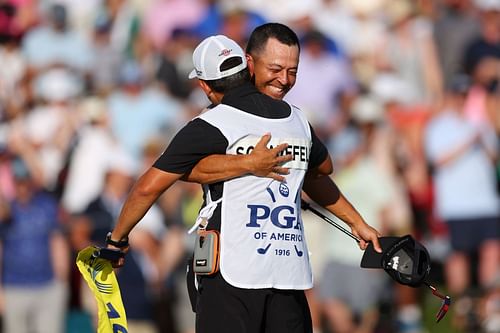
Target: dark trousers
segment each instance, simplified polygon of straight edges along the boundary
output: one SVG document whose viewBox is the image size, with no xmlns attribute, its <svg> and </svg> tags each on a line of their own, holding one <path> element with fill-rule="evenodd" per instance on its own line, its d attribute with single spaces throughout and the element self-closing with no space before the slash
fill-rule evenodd
<svg viewBox="0 0 500 333">
<path fill-rule="evenodd" d="M 218 273 L 213 276 L 200 278 L 196 301 L 196 333 L 203 333 L 288 333 L 312 333 L 312 325 L 309 307 L 303 290 L 253 289 L 245 289 L 237 288 L 229 284 Z"/>
</svg>

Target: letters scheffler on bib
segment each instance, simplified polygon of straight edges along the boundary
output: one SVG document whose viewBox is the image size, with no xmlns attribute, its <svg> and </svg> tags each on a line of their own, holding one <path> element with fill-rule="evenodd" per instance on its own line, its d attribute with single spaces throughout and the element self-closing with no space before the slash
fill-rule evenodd
<svg viewBox="0 0 500 333">
<path fill-rule="evenodd" d="M 309 161 L 310 141 L 300 138 L 285 138 L 287 139 L 272 138 L 267 147 L 271 149 L 283 143 L 287 143 L 288 147 L 280 155 L 292 155 L 294 159 L 282 165 L 284 167 L 294 169 L 307 170 Z M 229 153 L 240 155 L 243 154 L 250 154 L 260 138 L 253 136 L 249 136 L 238 141 L 229 151 Z"/>
</svg>

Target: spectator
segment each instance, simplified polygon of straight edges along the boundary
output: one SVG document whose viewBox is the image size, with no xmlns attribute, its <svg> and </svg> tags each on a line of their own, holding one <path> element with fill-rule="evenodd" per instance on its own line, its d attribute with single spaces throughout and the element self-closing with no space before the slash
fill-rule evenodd
<svg viewBox="0 0 500 333">
<path fill-rule="evenodd" d="M 106 18 L 98 18 L 95 23 L 92 33 L 92 65 L 90 71 L 90 80 L 89 84 L 92 91 L 96 94 L 101 95 L 105 95 L 109 93 L 119 81 L 120 66 L 123 62 L 124 54 L 119 50 L 113 46 L 111 38 L 112 26 L 111 22 Z"/>
<path fill-rule="evenodd" d="M 65 238 L 62 233 L 59 217 L 59 206 L 56 199 L 51 195 L 40 190 L 34 183 L 27 165 L 20 159 L 14 159 L 13 164 L 13 170 L 15 178 L 15 197 L 9 206 L 9 211 L 1 213 L 2 235 L 2 291 L 6 305 L 4 314 L 3 331 L 7 333 L 49 332 L 56 333 L 62 333 L 66 309 L 68 276 L 69 250 Z"/>
<path fill-rule="evenodd" d="M 498 22 L 500 15 L 500 4 L 496 1 L 489 1 L 477 0 L 476 4 L 480 11 L 480 17 L 481 27 L 480 34 L 473 38 L 467 46 L 464 55 L 463 69 L 467 75 L 472 75 L 476 68 L 482 59 L 489 57 L 496 59 L 500 59 L 500 28 Z"/>
<path fill-rule="evenodd" d="M 500 23 L 500 5 L 498 2 L 476 1 L 480 10 L 481 26 L 481 33 L 474 39 L 470 43 L 464 53 L 464 71 L 472 77 L 473 85 L 468 94 L 465 106 L 465 111 L 466 117 L 479 126 L 493 124 L 497 134 L 500 134 L 500 117 L 498 112 L 500 104 L 499 90 L 500 74 Z"/>
<path fill-rule="evenodd" d="M 161 49 L 163 44 L 169 41 L 174 30 L 180 28 L 188 28 L 193 27 L 201 21 L 208 8 L 205 1 L 189 0 L 156 0 L 151 5 L 145 16 L 143 30 L 144 35 L 148 38 L 155 49 Z"/>
<path fill-rule="evenodd" d="M 16 0 L 5 0 L 0 5 L 0 43 L 6 39 L 15 38 L 21 38 L 28 29 L 35 25 L 39 15 L 36 1 L 32 0 L 26 0 L 22 1 Z"/>
<path fill-rule="evenodd" d="M 451 79 L 456 75 L 462 71 L 462 58 L 466 47 L 474 37 L 478 35 L 480 30 L 480 21 L 476 11 L 471 1 L 455 0 L 444 0 L 437 9 L 437 17 L 434 24 L 434 37 L 441 66 L 445 86 L 449 86 Z"/>
<path fill-rule="evenodd" d="M 378 271 L 364 270 L 359 268 L 362 253 L 355 242 L 341 233 L 335 231 L 325 232 L 323 244 L 327 244 L 327 262 L 320 280 L 319 293 L 323 303 L 323 308 L 330 331 L 339 333 L 348 332 L 374 332 L 379 320 L 379 312 L 377 308 L 382 298 L 387 282 L 383 273 Z M 382 217 L 389 206 L 393 194 L 382 177 L 372 177 L 372 173 L 378 168 L 366 149 L 370 138 L 358 132 L 358 145 L 353 147 L 354 151 L 349 160 L 342 170 L 335 175 L 335 181 L 342 189 L 347 198 L 358 208 L 360 214 L 383 234 L 387 234 L 387 230 L 383 228 Z"/>
<path fill-rule="evenodd" d="M 125 152 L 118 149 L 108 153 L 105 177 L 102 189 L 83 211 L 84 214 L 92 220 L 92 234 L 91 239 L 94 244 L 104 246 L 106 235 L 113 227 L 116 219 L 127 194 L 137 174 L 137 168 L 133 159 Z"/>
<path fill-rule="evenodd" d="M 416 107 L 411 103 L 412 97 L 412 90 L 408 83 L 396 75 L 384 73 L 378 75 L 372 83 L 371 91 L 383 105 L 385 119 L 381 123 L 372 139 L 371 148 L 375 159 L 390 183 L 398 193 L 394 198 L 392 209 L 386 212 L 397 236 L 408 234 L 419 234 L 421 226 L 427 223 L 426 218 L 430 209 L 428 205 L 429 199 L 430 187 L 422 145 L 422 128 L 425 123 L 427 110 Z M 396 284 L 395 300 L 398 332 L 419 332 L 423 331 L 422 312 L 419 303 L 417 290 L 400 284 Z"/>
<path fill-rule="evenodd" d="M 368 86 L 373 78 L 377 73 L 377 63 L 379 50 L 377 45 L 381 45 L 387 34 L 387 28 L 385 22 L 380 19 L 383 2 L 379 0 L 365 1 L 361 0 L 351 1 L 323 0 L 321 6 L 317 7 L 313 15 L 313 21 L 318 29 L 330 38 L 338 43 L 340 49 L 344 51 L 356 79 L 362 86 Z"/>
<path fill-rule="evenodd" d="M 9 134 L 11 142 L 20 148 L 32 150 L 37 161 L 40 165 L 40 175 L 32 175 L 46 190 L 57 191 L 59 186 L 59 177 L 65 165 L 65 161 L 77 126 L 78 118 L 73 116 L 73 107 L 72 102 L 80 92 L 80 85 L 74 76 L 64 68 L 55 68 L 47 71 L 38 77 L 34 84 L 38 103 L 26 113 L 18 116 L 11 124 L 12 130 Z"/>
<path fill-rule="evenodd" d="M 26 96 L 23 90 L 27 69 L 26 61 L 21 52 L 20 45 L 22 36 L 19 26 L 15 23 L 17 8 L 11 4 L 0 4 L 0 62 L 3 66 L 0 66 L 0 121 L 11 120 L 23 105 Z"/>
<path fill-rule="evenodd" d="M 58 4 L 52 4 L 41 25 L 29 31 L 23 40 L 23 52 L 30 67 L 37 71 L 43 70 L 55 65 L 64 65 L 81 73 L 85 73 L 89 69 L 90 61 L 90 50 L 88 42 L 71 28 L 67 18 L 67 12 L 65 6 Z"/>
<path fill-rule="evenodd" d="M 77 131 L 71 154 L 69 157 L 69 164 L 62 198 L 62 202 L 66 210 L 71 213 L 79 213 L 83 211 L 91 201 L 95 199 L 102 190 L 104 185 L 105 174 L 107 170 L 109 161 L 109 156 L 114 152 L 121 149 L 112 135 L 109 125 L 109 119 L 105 102 L 97 97 L 89 97 L 79 103 L 78 110 L 78 115 L 82 122 Z"/>
<path fill-rule="evenodd" d="M 192 82 L 187 78 L 190 70 L 191 58 L 192 51 L 196 38 L 192 33 L 184 29 L 176 29 L 172 32 L 172 36 L 168 43 L 163 44 L 159 57 L 159 63 L 156 78 L 162 84 L 169 94 L 181 99 L 187 99 L 193 87 Z"/>
<path fill-rule="evenodd" d="M 127 63 L 122 67 L 120 87 L 111 93 L 108 99 L 108 107 L 112 132 L 120 144 L 135 158 L 139 160 L 141 156 L 142 150 L 149 139 L 157 135 L 170 136 L 171 131 L 176 130 L 179 126 L 178 121 L 181 117 L 183 109 L 182 105 L 172 98 L 164 94 L 162 91 L 147 85 L 143 72 L 136 62 L 132 61 Z"/>
<path fill-rule="evenodd" d="M 386 11 L 390 30 L 385 41 L 378 50 L 380 55 L 379 61 L 382 70 L 392 72 L 403 80 L 409 87 L 411 94 L 410 103 L 428 105 L 440 98 L 442 94 L 442 78 L 432 33 L 432 26 L 429 21 L 418 15 L 415 2 L 408 0 L 388 1 Z"/>
<path fill-rule="evenodd" d="M 140 35 L 141 23 L 141 19 L 136 11 L 136 8 L 132 5 L 131 1 L 123 0 L 107 0 L 101 2 L 102 6 L 98 12 L 97 21 L 105 22 L 109 22 L 110 26 L 110 39 L 111 47 L 125 59 L 134 59 L 136 55 L 135 47 Z"/>
<path fill-rule="evenodd" d="M 388 153 L 381 150 L 381 143 L 387 144 L 388 127 L 384 122 L 384 107 L 373 95 L 363 95 L 356 98 L 351 108 L 350 116 L 353 121 L 348 125 L 350 136 L 348 147 L 344 153 L 343 165 L 334 178 L 336 183 L 344 189 L 349 200 L 358 206 L 361 214 L 385 235 L 400 235 L 410 233 L 411 229 L 408 207 L 408 199 L 401 190 L 401 183 L 393 172 L 394 165 L 388 165 L 384 156 Z M 379 272 L 360 270 L 359 265 L 362 253 L 356 249 L 356 243 L 339 233 L 325 231 L 323 244 L 329 244 L 327 252 L 328 261 L 320 281 L 320 296 L 324 301 L 325 314 L 331 330 L 335 332 L 375 332 L 377 327 L 380 327 L 378 307 L 382 301 L 392 301 L 391 296 L 381 290 L 387 290 L 389 285 L 384 275 Z M 401 305 L 396 297 L 397 324 L 394 328 L 398 332 L 418 332 L 422 330 L 419 320 L 403 318 L 399 312 L 409 304 Z M 354 289 L 350 289 L 352 285 L 358 286 Z M 372 177 L 375 171 L 377 178 Z"/>
<path fill-rule="evenodd" d="M 446 222 L 449 228 L 452 252 L 446 263 L 446 282 L 451 293 L 464 297 L 473 285 L 475 276 L 479 284 L 475 287 L 485 288 L 493 282 L 500 270 L 500 229 L 499 225 L 500 215 L 499 196 L 495 187 L 495 172 L 493 160 L 498 154 L 498 139 L 490 126 L 475 127 L 464 115 L 464 97 L 468 90 L 468 81 L 462 77 L 457 77 L 449 89 L 444 105 L 439 112 L 430 122 L 426 130 L 425 145 L 428 158 L 432 166 L 435 189 L 435 205 L 438 216 Z M 473 272 L 471 260 L 477 254 L 479 260 L 477 270 Z"/>
<path fill-rule="evenodd" d="M 317 31 L 309 31 L 303 38 L 302 47 L 299 61 L 300 65 L 299 74 L 300 80 L 297 80 L 293 90 L 292 88 L 285 99 L 296 105 L 300 105 L 311 123 L 317 130 L 320 137 L 325 138 L 331 131 L 331 129 L 338 118 L 340 99 L 356 94 L 357 86 L 353 77 L 348 63 L 340 57 L 333 54 L 328 48 L 328 40 L 323 34 Z M 323 88 L 318 90 L 316 85 L 310 85 L 314 81 Z"/>
</svg>

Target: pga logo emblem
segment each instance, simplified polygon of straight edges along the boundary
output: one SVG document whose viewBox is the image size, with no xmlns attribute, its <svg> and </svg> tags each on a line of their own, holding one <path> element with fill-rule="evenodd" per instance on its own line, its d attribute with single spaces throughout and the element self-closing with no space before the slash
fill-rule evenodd
<svg viewBox="0 0 500 333">
<path fill-rule="evenodd" d="M 291 206 L 285 205 L 278 206 L 271 209 L 271 207 L 264 205 L 247 205 L 247 207 L 250 211 L 250 221 L 246 225 L 246 227 L 251 227 L 260 228 L 262 223 L 269 219 L 276 227 L 283 229 L 300 229 L 300 224 L 297 220 L 295 216 L 295 208 Z"/>
<path fill-rule="evenodd" d="M 279 187 L 279 191 L 280 193 L 283 197 L 287 197 L 289 196 L 289 192 L 290 192 L 288 187 L 283 183 L 280 183 Z"/>
</svg>

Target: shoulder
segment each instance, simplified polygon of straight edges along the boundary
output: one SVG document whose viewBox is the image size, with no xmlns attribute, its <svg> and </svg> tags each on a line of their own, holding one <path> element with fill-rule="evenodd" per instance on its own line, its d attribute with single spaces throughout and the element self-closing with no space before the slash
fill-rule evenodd
<svg viewBox="0 0 500 333">
<path fill-rule="evenodd" d="M 296 106 L 284 100 L 281 100 L 275 99 L 264 94 L 260 94 L 260 96 L 268 101 L 269 104 L 279 109 L 281 109 L 286 112 L 290 113 L 292 109 L 295 109 L 299 111 L 301 110 Z"/>
<path fill-rule="evenodd" d="M 211 117 L 212 111 L 211 109 L 205 113 L 195 118 L 188 122 L 185 126 L 180 129 L 172 140 L 171 144 L 181 144 L 186 143 L 191 141 L 195 138 L 202 138 L 217 135 L 220 131 L 206 120 Z"/>
<path fill-rule="evenodd" d="M 291 111 L 291 112 L 295 114 L 303 119 L 308 122 L 307 118 L 305 114 L 300 108 L 293 104 L 286 103 L 288 107 Z"/>
<path fill-rule="evenodd" d="M 290 105 L 286 102 L 275 99 L 260 92 L 252 85 L 249 84 L 234 90 L 232 93 L 226 94 L 222 100 L 223 105 L 228 105 L 244 112 L 265 118 L 274 119 L 287 118 L 290 114 Z"/>
<path fill-rule="evenodd" d="M 212 107 L 204 109 L 200 114 L 193 119 L 193 121 L 197 119 L 206 120 L 207 118 L 216 117 L 220 116 L 222 113 L 233 110 L 235 109 L 232 107 L 228 107 L 228 105 L 224 104 L 219 104 Z"/>
</svg>

